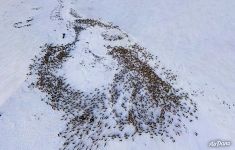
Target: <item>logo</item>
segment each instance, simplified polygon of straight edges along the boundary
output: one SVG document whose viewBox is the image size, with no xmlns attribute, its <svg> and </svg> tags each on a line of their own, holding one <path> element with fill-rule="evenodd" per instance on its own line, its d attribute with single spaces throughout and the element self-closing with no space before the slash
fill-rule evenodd
<svg viewBox="0 0 235 150">
<path fill-rule="evenodd" d="M 231 144 L 231 141 L 223 140 L 212 140 L 214 141 L 210 141 L 208 145 L 210 147 L 226 147 L 231 146 L 232 142 Z"/>
</svg>

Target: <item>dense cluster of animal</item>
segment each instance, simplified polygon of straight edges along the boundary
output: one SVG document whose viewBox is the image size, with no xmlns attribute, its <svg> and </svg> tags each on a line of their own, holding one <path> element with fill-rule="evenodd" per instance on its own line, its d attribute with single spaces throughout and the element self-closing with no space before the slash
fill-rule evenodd
<svg viewBox="0 0 235 150">
<path fill-rule="evenodd" d="M 57 74 L 58 70 L 63 69 L 63 63 L 70 59 L 73 50 L 76 42 L 79 42 L 79 37 L 80 33 L 88 28 L 97 27 L 108 29 L 114 29 L 121 30 L 116 26 L 105 24 L 97 20 L 87 19 L 77 19 L 74 24 L 74 29 L 77 35 L 74 42 L 63 45 L 57 45 L 47 44 L 42 47 L 42 52 L 39 57 L 35 56 L 33 62 L 30 66 L 30 73 L 28 74 L 31 78 L 32 82 L 29 87 L 38 89 L 46 95 L 43 100 L 55 110 L 62 111 L 63 113 L 62 119 L 66 121 L 66 128 L 58 134 L 65 141 L 61 148 L 65 150 L 70 149 L 88 150 L 89 149 L 98 149 L 105 146 L 111 140 L 117 139 L 121 141 L 130 138 L 134 140 L 136 136 L 144 134 L 149 134 L 152 139 L 156 136 L 160 136 L 163 141 L 169 139 L 175 142 L 175 136 L 181 134 L 186 127 L 184 123 L 185 118 L 191 121 L 196 118 L 195 114 L 197 110 L 196 104 L 190 99 L 187 93 L 173 87 L 171 82 L 164 81 L 155 73 L 155 69 L 149 65 L 149 61 L 158 61 L 143 48 L 137 44 L 133 44 L 126 47 L 106 45 L 107 54 L 117 61 L 119 68 L 112 68 L 119 70 L 115 75 L 112 82 L 108 87 L 104 86 L 95 89 L 91 91 L 83 91 L 79 89 L 74 89 L 71 85 L 66 82 L 66 78 Z M 126 37 L 103 35 L 105 40 L 110 41 L 114 41 L 121 40 Z M 166 70 L 165 74 L 169 80 L 176 80 L 175 76 Z"/>
</svg>

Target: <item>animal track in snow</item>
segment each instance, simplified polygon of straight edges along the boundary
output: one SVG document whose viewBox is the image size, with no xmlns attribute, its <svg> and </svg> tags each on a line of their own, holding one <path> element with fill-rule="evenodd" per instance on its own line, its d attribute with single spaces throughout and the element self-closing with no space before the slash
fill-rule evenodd
<svg viewBox="0 0 235 150">
<path fill-rule="evenodd" d="M 15 23 L 14 24 L 13 26 L 16 28 L 19 28 L 28 27 L 32 25 L 32 21 L 35 20 L 31 17 L 28 18 L 30 19 L 25 20 L 27 21 L 21 22 L 22 21 Z"/>
</svg>

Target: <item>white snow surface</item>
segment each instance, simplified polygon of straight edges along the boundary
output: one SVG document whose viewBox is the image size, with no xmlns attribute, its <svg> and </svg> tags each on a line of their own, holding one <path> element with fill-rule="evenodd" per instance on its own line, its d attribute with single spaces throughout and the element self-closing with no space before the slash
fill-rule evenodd
<svg viewBox="0 0 235 150">
<path fill-rule="evenodd" d="M 199 150 L 214 149 L 207 146 L 211 140 L 221 139 L 231 141 L 232 146 L 218 149 L 234 150 L 235 128 L 235 93 L 235 0 L 222 0 L 218 1 L 212 0 L 181 0 L 177 1 L 165 0 L 125 0 L 70 0 L 61 2 L 65 7 L 60 7 L 58 1 L 54 0 L 24 0 L 20 1 L 10 0 L 1 2 L 0 7 L 0 121 L 0 150 L 52 150 L 59 149 L 63 141 L 56 135 L 63 129 L 65 122 L 60 120 L 61 113 L 53 110 L 39 99 L 44 96 L 37 91 L 32 91 L 27 88 L 26 76 L 31 59 L 40 52 L 40 47 L 46 43 L 64 44 L 72 41 L 74 37 L 74 32 L 67 29 L 68 22 L 74 19 L 69 13 L 71 7 L 83 17 L 103 20 L 117 25 L 152 54 L 157 55 L 163 66 L 178 75 L 177 86 L 189 92 L 195 90 L 200 94 L 192 99 L 198 104 L 198 113 L 199 119 L 187 125 L 188 132 L 176 138 L 175 144 L 167 140 L 165 144 L 158 138 L 151 139 L 145 135 L 138 137 L 135 141 L 127 140 L 122 142 L 116 141 L 109 142 L 105 150 L 154 150 L 158 149 L 165 150 Z M 97 87 L 112 80 L 110 74 L 97 65 L 95 70 L 88 67 L 81 71 L 77 69 L 81 61 L 90 64 L 88 55 L 83 57 L 74 51 L 74 57 L 65 63 L 65 74 L 71 84 L 85 90 Z M 91 34 L 86 30 L 80 43 L 96 51 L 100 56 L 104 55 L 100 41 L 95 37 L 96 33 Z M 29 27 L 15 28 L 14 24 L 18 22 L 17 26 L 22 26 L 31 23 Z M 53 18 L 59 12 L 62 20 Z M 86 40 L 90 40 L 90 46 L 86 45 Z M 61 38 L 63 33 L 66 33 L 65 39 Z M 194 132 L 198 132 L 198 136 L 194 136 Z M 32 17 L 32 21 L 26 22 Z M 93 32 L 103 32 L 97 30 Z"/>
</svg>

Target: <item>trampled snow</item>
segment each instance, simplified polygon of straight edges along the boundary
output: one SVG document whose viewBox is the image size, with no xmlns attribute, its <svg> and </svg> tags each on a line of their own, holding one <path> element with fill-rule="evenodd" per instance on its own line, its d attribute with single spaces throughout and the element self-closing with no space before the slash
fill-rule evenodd
<svg viewBox="0 0 235 150">
<path fill-rule="evenodd" d="M 53 110 L 41 100 L 43 96 L 37 91 L 32 91 L 27 88 L 26 76 L 31 59 L 40 52 L 40 47 L 47 43 L 62 44 L 70 42 L 75 38 L 74 32 L 67 27 L 73 18 L 69 13 L 72 7 L 80 16 L 97 19 L 117 25 L 152 54 L 158 57 L 162 66 L 173 71 L 178 77 L 176 85 L 191 93 L 194 89 L 199 96 L 193 97 L 198 106 L 198 115 L 199 119 L 187 125 L 187 132 L 177 137 L 175 144 L 170 141 L 163 142 L 158 138 L 151 139 L 149 136 L 141 135 L 134 140 L 116 141 L 109 142 L 106 149 L 111 150 L 121 149 L 130 150 L 151 150 L 160 149 L 199 150 L 210 149 L 208 145 L 210 141 L 218 139 L 231 141 L 232 145 L 223 149 L 234 149 L 235 129 L 234 123 L 235 111 L 235 97 L 233 93 L 235 89 L 235 21 L 235 2 L 231 0 L 216 1 L 212 0 L 202 0 L 192 1 L 182 0 L 178 1 L 162 0 L 148 0 L 144 1 L 136 0 L 123 1 L 117 0 L 108 0 L 96 1 L 92 0 L 62 1 L 63 8 L 56 0 L 48 1 L 24 0 L 20 1 L 10 0 L 1 2 L 0 9 L 0 103 L 0 149 L 8 150 L 45 149 L 51 150 L 58 149 L 63 141 L 57 134 L 63 129 L 65 122 L 60 120 L 61 113 Z M 66 72 L 63 72 L 71 84 L 85 90 L 99 86 L 112 79 L 107 72 L 97 65 L 95 70 L 88 67 L 81 71 L 77 69 L 82 62 L 90 64 L 90 56 L 77 53 L 73 51 L 74 55 L 65 65 Z M 103 55 L 101 40 L 97 40 L 96 33 L 88 34 L 98 30 L 84 32 L 80 43 L 95 50 L 99 55 Z M 62 16 L 61 20 L 55 16 Z M 197 132 L 197 137 L 193 134 Z"/>
</svg>

